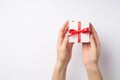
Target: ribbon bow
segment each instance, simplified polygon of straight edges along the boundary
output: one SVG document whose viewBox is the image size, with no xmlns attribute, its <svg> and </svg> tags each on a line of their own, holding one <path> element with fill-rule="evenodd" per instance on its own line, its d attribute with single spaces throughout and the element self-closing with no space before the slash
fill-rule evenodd
<svg viewBox="0 0 120 80">
<path fill-rule="evenodd" d="M 70 29 L 69 31 L 69 35 L 70 33 L 69 37 L 74 35 L 78 34 L 78 42 L 81 42 L 81 35 L 79 34 L 84 33 L 85 33 L 85 34 L 90 32 L 90 28 L 85 28 L 81 30 L 81 24 L 82 23 L 78 22 L 78 31 L 74 29 Z"/>
</svg>

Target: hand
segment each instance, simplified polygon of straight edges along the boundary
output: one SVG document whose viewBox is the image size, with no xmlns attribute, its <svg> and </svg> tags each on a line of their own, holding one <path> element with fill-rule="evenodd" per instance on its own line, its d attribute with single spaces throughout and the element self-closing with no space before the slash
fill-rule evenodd
<svg viewBox="0 0 120 80">
<path fill-rule="evenodd" d="M 68 30 L 68 21 L 66 21 L 60 30 L 59 33 L 57 44 L 57 60 L 53 74 L 52 80 L 65 80 L 66 76 L 67 65 L 69 62 L 71 58 L 72 50 L 73 43 L 69 43 L 68 40 L 67 32 Z"/>
<path fill-rule="evenodd" d="M 59 32 L 59 34 L 57 44 L 57 62 L 59 62 L 63 65 L 67 65 L 69 62 L 71 58 L 72 50 L 73 43 L 69 43 L 68 37 L 69 38 L 67 34 L 68 28 L 68 22 L 67 20 L 61 28 Z"/>
<path fill-rule="evenodd" d="M 98 63 L 98 61 L 100 53 L 100 44 L 99 39 L 97 33 L 93 27 L 91 23 L 90 26 L 91 30 L 90 43 L 83 43 L 82 46 L 83 44 L 82 48 L 82 52 L 83 62 L 85 65 L 88 76 L 88 79 L 91 80 L 103 80 L 102 75 L 99 68 Z"/>
<path fill-rule="evenodd" d="M 97 33 L 93 27 L 91 23 L 90 26 L 91 33 L 90 38 L 90 43 L 83 43 L 82 46 L 82 53 L 83 63 L 84 63 L 86 67 L 92 65 L 98 65 L 98 61 L 100 53 L 100 44 L 99 39 Z"/>
</svg>

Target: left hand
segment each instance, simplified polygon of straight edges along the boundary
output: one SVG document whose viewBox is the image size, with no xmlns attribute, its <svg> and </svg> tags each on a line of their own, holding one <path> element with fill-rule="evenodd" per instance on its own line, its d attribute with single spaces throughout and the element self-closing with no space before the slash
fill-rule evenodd
<svg viewBox="0 0 120 80">
<path fill-rule="evenodd" d="M 83 62 L 87 68 L 89 65 L 89 67 L 94 65 L 97 66 L 98 66 L 98 61 L 100 54 L 100 43 L 98 35 L 92 24 L 90 24 L 91 33 L 90 38 L 90 43 L 83 43 L 82 46 L 82 52 L 83 56 L 82 54 L 83 60 Z"/>
</svg>

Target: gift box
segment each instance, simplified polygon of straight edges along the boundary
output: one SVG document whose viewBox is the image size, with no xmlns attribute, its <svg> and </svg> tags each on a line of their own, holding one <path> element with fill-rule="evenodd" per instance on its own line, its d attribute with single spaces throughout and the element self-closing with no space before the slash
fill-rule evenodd
<svg viewBox="0 0 120 80">
<path fill-rule="evenodd" d="M 69 20 L 69 32 L 68 30 L 69 36 L 69 42 L 75 42 L 82 43 L 86 43 L 90 42 L 90 30 L 89 23 L 85 21 L 75 21 L 71 20 L 70 22 Z"/>
</svg>

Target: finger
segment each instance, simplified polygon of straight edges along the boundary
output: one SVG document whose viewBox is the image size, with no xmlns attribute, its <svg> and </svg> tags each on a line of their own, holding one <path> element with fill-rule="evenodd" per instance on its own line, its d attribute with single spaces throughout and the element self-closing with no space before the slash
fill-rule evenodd
<svg viewBox="0 0 120 80">
<path fill-rule="evenodd" d="M 100 42 L 96 31 L 91 23 L 90 24 L 91 32 L 93 35 L 98 49 L 99 47 L 100 49 Z"/>
<path fill-rule="evenodd" d="M 64 35 L 68 32 L 68 28 L 69 28 L 67 24 L 66 27 L 64 31 Z"/>
<path fill-rule="evenodd" d="M 66 25 L 66 27 L 64 31 L 64 36 L 63 39 L 65 37 L 68 31 L 68 25 Z"/>
<path fill-rule="evenodd" d="M 88 48 L 90 45 L 90 43 L 82 43 L 82 48 Z"/>
<path fill-rule="evenodd" d="M 68 21 L 66 21 L 60 29 L 60 32 L 64 32 L 66 29 L 67 26 L 68 28 Z"/>
<path fill-rule="evenodd" d="M 68 43 L 68 45 L 70 48 L 71 49 L 72 48 L 74 43 Z"/>
<path fill-rule="evenodd" d="M 63 39 L 63 44 L 64 46 L 68 46 L 69 48 L 73 48 L 72 47 L 74 43 L 72 42 L 73 43 L 69 43 L 69 39 L 68 34 L 66 34 L 64 40 Z"/>
<path fill-rule="evenodd" d="M 90 44 L 92 48 L 95 48 L 96 47 L 96 43 L 94 37 L 94 35 L 90 35 Z"/>
<path fill-rule="evenodd" d="M 63 41 L 63 45 L 66 46 L 67 46 L 71 49 L 74 43 L 72 42 L 73 43 L 69 43 L 69 36 L 67 35 L 70 35 L 66 33 L 65 37 Z"/>
<path fill-rule="evenodd" d="M 69 42 L 69 39 L 68 34 L 66 34 L 64 39 L 63 42 L 63 46 L 67 46 Z"/>
<path fill-rule="evenodd" d="M 61 44 L 64 38 L 67 25 L 68 25 L 68 21 L 66 21 L 59 31 L 58 40 L 58 44 Z"/>
</svg>

